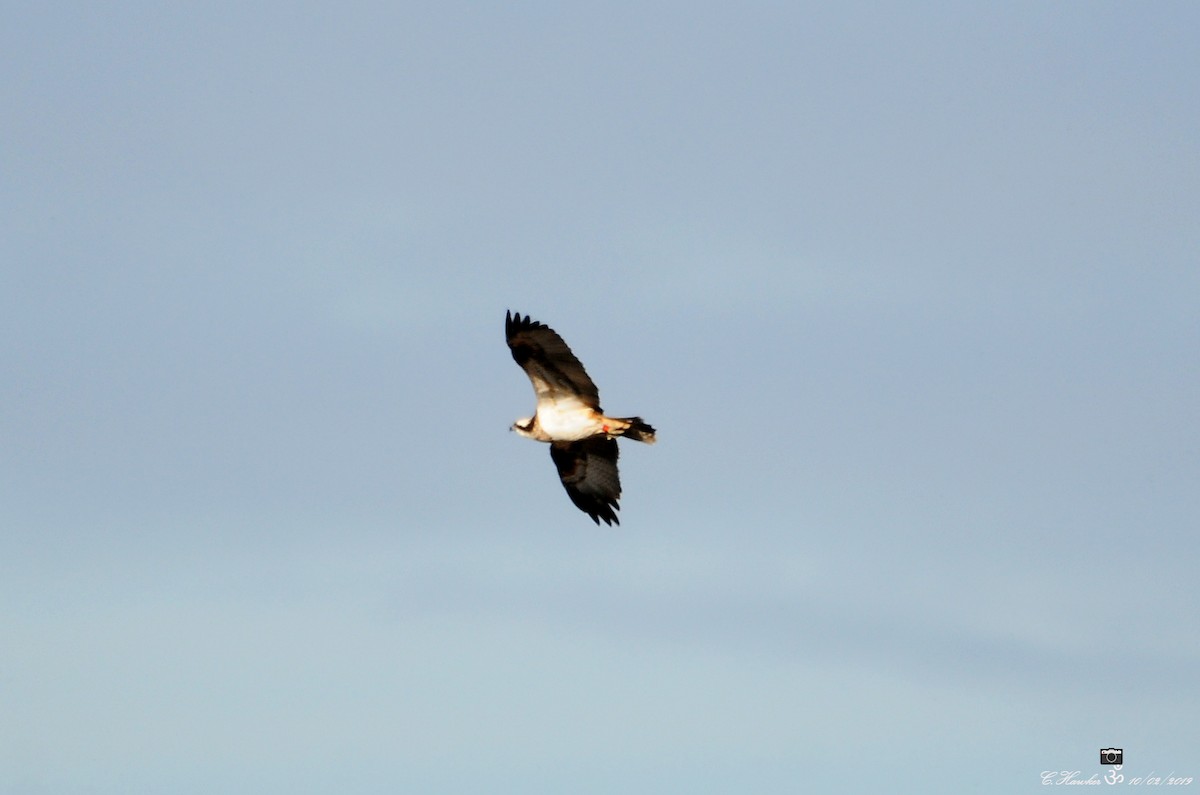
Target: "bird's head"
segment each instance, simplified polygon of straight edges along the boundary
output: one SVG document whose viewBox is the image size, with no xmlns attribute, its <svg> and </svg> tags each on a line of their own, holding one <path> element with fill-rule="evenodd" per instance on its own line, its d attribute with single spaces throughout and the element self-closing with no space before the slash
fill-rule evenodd
<svg viewBox="0 0 1200 795">
<path fill-rule="evenodd" d="M 532 433 L 533 419 L 534 418 L 528 417 L 518 419 L 510 428 L 510 431 L 516 431 L 520 436 L 531 437 Z"/>
</svg>

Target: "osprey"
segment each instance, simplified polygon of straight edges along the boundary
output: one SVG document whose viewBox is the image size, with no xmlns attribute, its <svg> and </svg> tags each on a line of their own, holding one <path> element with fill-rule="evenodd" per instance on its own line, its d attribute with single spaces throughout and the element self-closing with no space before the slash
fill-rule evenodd
<svg viewBox="0 0 1200 795">
<path fill-rule="evenodd" d="M 621 436 L 650 444 L 655 442 L 655 429 L 638 417 L 617 418 L 605 416 L 600 408 L 597 388 L 565 342 L 555 331 L 539 322 L 509 311 L 506 315 L 506 340 L 514 359 L 524 370 L 532 382 L 537 399 L 535 416 L 517 419 L 510 429 L 523 436 L 550 444 L 550 454 L 570 500 L 598 524 L 602 518 L 608 525 L 619 524 L 616 512 L 621 491 L 617 465 L 618 451 L 616 437 Z"/>
</svg>

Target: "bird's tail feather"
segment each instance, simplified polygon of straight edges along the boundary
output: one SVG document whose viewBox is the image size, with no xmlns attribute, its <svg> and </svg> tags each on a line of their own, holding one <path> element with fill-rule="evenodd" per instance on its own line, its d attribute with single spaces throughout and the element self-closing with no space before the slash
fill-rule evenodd
<svg viewBox="0 0 1200 795">
<path fill-rule="evenodd" d="M 651 444 L 656 443 L 656 433 L 655 429 L 639 417 L 632 417 L 628 418 L 619 418 L 619 422 L 625 425 L 617 434 L 633 440 Z"/>
</svg>

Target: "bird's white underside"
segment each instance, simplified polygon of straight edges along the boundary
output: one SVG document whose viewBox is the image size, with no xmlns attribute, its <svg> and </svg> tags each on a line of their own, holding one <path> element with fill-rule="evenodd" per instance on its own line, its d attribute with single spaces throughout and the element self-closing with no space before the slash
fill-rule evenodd
<svg viewBox="0 0 1200 795">
<path fill-rule="evenodd" d="M 552 441 L 575 441 L 587 438 L 604 432 L 603 417 L 578 399 L 568 397 L 553 401 L 541 401 L 537 408 L 537 420 L 541 428 Z"/>
</svg>

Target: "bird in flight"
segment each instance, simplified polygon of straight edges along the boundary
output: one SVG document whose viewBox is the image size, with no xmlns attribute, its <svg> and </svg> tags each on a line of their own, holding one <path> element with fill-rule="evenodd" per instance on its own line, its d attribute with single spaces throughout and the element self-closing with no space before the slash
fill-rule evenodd
<svg viewBox="0 0 1200 795">
<path fill-rule="evenodd" d="M 539 322 L 509 311 L 506 315 L 506 340 L 514 359 L 531 380 L 537 399 L 535 416 L 518 419 L 510 428 L 522 436 L 550 444 L 550 453 L 562 483 L 571 501 L 598 525 L 601 519 L 608 525 L 620 524 L 616 512 L 621 491 L 618 469 L 617 436 L 652 444 L 656 441 L 654 428 L 638 417 L 615 418 L 604 415 L 600 406 L 597 388 L 567 344 L 554 330 Z"/>
</svg>

